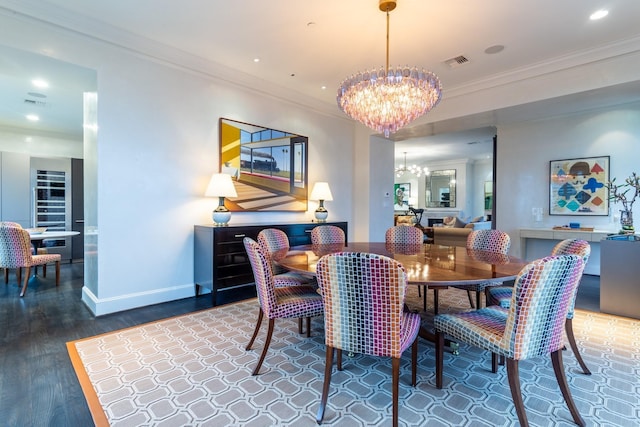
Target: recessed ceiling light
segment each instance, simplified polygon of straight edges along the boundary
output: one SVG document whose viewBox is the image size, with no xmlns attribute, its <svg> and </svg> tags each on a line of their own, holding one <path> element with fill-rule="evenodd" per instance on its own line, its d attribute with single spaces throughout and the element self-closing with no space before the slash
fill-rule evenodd
<svg viewBox="0 0 640 427">
<path fill-rule="evenodd" d="M 255 58 L 254 57 L 253 62 L 256 63 L 260 62 L 260 58 Z"/>
<path fill-rule="evenodd" d="M 322 86 L 321 87 L 322 90 L 326 90 L 327 88 L 328 87 L 324 85 Z"/>
<path fill-rule="evenodd" d="M 44 80 L 40 79 L 35 79 L 31 82 L 35 87 L 40 88 L 48 88 L 49 86 L 48 82 Z"/>
<path fill-rule="evenodd" d="M 494 45 L 487 48 L 486 48 L 484 52 L 487 54 L 495 54 L 500 52 L 504 50 L 505 47 L 502 45 Z"/>
<path fill-rule="evenodd" d="M 603 18 L 607 16 L 608 14 L 608 10 L 606 10 L 602 9 L 595 12 L 590 15 L 590 20 L 598 20 Z"/>
<path fill-rule="evenodd" d="M 30 121 L 39 121 L 39 116 L 38 116 L 34 114 L 25 115 L 27 116 L 25 117 Z"/>
</svg>

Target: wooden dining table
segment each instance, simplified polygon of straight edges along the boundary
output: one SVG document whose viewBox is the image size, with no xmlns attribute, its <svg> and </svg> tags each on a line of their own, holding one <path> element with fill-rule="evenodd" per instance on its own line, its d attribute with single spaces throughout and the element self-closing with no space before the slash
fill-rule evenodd
<svg viewBox="0 0 640 427">
<path fill-rule="evenodd" d="M 502 282 L 514 279 L 527 262 L 516 257 L 482 250 L 473 250 L 463 247 L 432 244 L 390 244 L 382 242 L 356 242 L 345 244 L 302 245 L 276 251 L 273 255 L 273 260 L 286 269 L 306 275 L 315 275 L 317 262 L 324 255 L 339 252 L 363 252 L 379 254 L 395 259 L 401 263 L 407 272 L 409 285 L 425 286 L 429 288 L 444 288 L 451 285 L 490 282 Z M 431 332 L 421 329 L 420 336 L 433 342 L 434 336 Z"/>
</svg>

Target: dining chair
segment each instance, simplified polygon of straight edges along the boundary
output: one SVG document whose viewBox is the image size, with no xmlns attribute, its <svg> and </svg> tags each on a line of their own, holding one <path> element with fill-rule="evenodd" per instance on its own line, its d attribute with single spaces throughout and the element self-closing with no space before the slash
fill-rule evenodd
<svg viewBox="0 0 640 427">
<path fill-rule="evenodd" d="M 26 292 L 31 273 L 31 267 L 43 265 L 43 274 L 46 274 L 45 265 L 49 263 L 55 263 L 56 273 L 56 286 L 60 285 L 59 284 L 61 254 L 32 254 L 32 249 L 30 237 L 28 232 L 20 227 L 0 225 L 0 267 L 5 268 L 5 283 L 8 283 L 8 269 L 15 268 L 17 269 L 18 284 L 22 281 L 21 276 L 22 272 L 22 268 L 26 268 L 20 295 L 22 298 Z"/>
<path fill-rule="evenodd" d="M 441 390 L 443 382 L 444 337 L 449 337 L 454 341 L 467 343 L 473 346 L 492 352 L 492 366 L 495 372 L 497 356 L 504 356 L 506 360 L 508 381 L 520 426 L 529 426 L 521 393 L 519 371 L 519 361 L 550 354 L 556 378 L 563 396 L 575 423 L 581 426 L 585 425 L 572 398 L 565 374 L 562 359 L 563 337 L 563 326 L 568 313 L 585 264 L 579 255 L 562 255 L 547 257 L 530 263 L 521 270 L 515 280 L 513 303 L 509 309 L 493 306 L 466 312 L 438 315 L 434 317 L 434 326 L 436 333 L 436 387 Z"/>
<path fill-rule="evenodd" d="M 417 244 L 422 245 L 424 242 L 424 233 L 421 229 L 411 225 L 397 225 L 387 229 L 385 233 L 385 243 L 390 244 Z M 427 286 L 418 286 L 418 296 L 423 298 L 423 306 L 425 312 L 427 309 Z"/>
<path fill-rule="evenodd" d="M 318 287 L 314 277 L 307 277 L 297 273 L 289 271 L 281 266 L 273 260 L 273 254 L 280 250 L 289 249 L 290 246 L 287 234 L 282 230 L 274 228 L 268 228 L 260 231 L 257 237 L 257 241 L 269 256 L 272 264 L 272 269 L 274 276 L 274 285 L 277 287 L 303 285 L 309 285 Z M 302 323 L 302 318 L 298 318 L 298 327 L 299 333 L 303 333 Z M 260 322 L 257 327 L 259 328 Z"/>
<path fill-rule="evenodd" d="M 588 261 L 591 251 L 590 245 L 587 241 L 579 239 L 566 239 L 556 244 L 552 250 L 551 255 L 562 255 L 575 254 L 582 258 L 584 267 Z M 577 294 L 577 288 L 576 288 L 565 323 L 565 332 L 573 352 L 584 374 L 590 375 L 591 373 L 583 359 L 577 345 L 573 331 L 572 320 L 575 313 L 575 301 Z M 510 308 L 512 303 L 513 287 L 506 286 L 487 288 L 487 305 L 497 305 L 504 308 Z M 582 271 L 579 277 L 582 277 Z"/>
<path fill-rule="evenodd" d="M 346 244 L 346 239 L 344 231 L 339 227 L 331 225 L 323 225 L 314 227 L 311 231 L 311 240 L 312 244 Z"/>
<path fill-rule="evenodd" d="M 468 249 L 488 251 L 506 255 L 510 247 L 510 236 L 505 232 L 493 229 L 475 230 L 470 233 L 467 238 L 466 248 Z M 479 282 L 481 283 L 458 285 L 452 285 L 453 288 L 461 289 L 467 291 L 470 306 L 474 309 L 474 304 L 471 292 L 475 290 L 476 296 L 475 308 L 481 308 L 481 297 L 486 291 L 487 287 L 501 286 L 503 282 Z"/>
<path fill-rule="evenodd" d="M 260 231 L 257 236 L 257 241 L 269 256 L 271 260 L 274 277 L 289 277 L 299 281 L 302 283 L 309 283 L 313 281 L 311 277 L 306 277 L 302 275 L 288 270 L 276 263 L 273 259 L 273 254 L 278 251 L 290 248 L 289 240 L 287 234 L 282 230 L 274 228 L 268 228 Z"/>
<path fill-rule="evenodd" d="M 413 244 L 422 244 L 424 240 L 424 234 L 421 229 L 413 226 L 407 225 L 397 225 L 387 229 L 385 233 L 385 242 L 388 243 Z"/>
<path fill-rule="evenodd" d="M 258 333 L 264 316 L 268 318 L 268 330 L 263 349 L 258 362 L 252 374 L 257 375 L 268 351 L 273 332 L 275 319 L 294 318 L 307 318 L 307 337 L 311 332 L 310 327 L 311 317 L 323 315 L 323 305 L 322 298 L 313 286 L 297 285 L 287 286 L 273 278 L 271 261 L 265 250 L 253 239 L 245 237 L 243 241 L 253 271 L 259 305 L 258 319 L 254 332 L 245 350 L 250 350 Z"/>
<path fill-rule="evenodd" d="M 402 353 L 410 346 L 412 347 L 412 386 L 416 385 L 417 336 L 420 326 L 420 317 L 418 313 L 405 312 L 403 309 L 408 279 L 404 267 L 397 261 L 386 256 L 359 252 L 340 252 L 324 256 L 318 261 L 316 269 L 318 282 L 322 292 L 325 310 L 324 320 L 325 330 L 326 358 L 323 389 L 320 405 L 317 414 L 317 421 L 319 425 L 323 420 L 328 397 L 333 367 L 334 348 L 337 352 L 337 368 L 342 371 L 342 352 L 388 357 L 392 358 L 392 381 L 393 425 L 398 426 L 398 390 L 400 361 Z"/>
</svg>

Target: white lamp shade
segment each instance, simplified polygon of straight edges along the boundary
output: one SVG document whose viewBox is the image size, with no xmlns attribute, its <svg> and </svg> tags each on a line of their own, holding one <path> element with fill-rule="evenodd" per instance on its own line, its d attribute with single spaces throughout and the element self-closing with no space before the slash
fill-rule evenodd
<svg viewBox="0 0 640 427">
<path fill-rule="evenodd" d="M 214 173 L 211 178 L 205 193 L 205 196 L 210 197 L 237 197 L 237 193 L 232 180 L 231 175 L 219 173 Z"/>
<path fill-rule="evenodd" d="M 310 196 L 310 200 L 318 200 L 331 201 L 333 200 L 331 191 L 327 182 L 316 182 L 313 188 Z"/>
</svg>

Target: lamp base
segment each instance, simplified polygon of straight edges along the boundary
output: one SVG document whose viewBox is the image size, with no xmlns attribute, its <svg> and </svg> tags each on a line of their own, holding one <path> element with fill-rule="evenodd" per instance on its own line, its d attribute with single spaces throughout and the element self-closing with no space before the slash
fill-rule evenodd
<svg viewBox="0 0 640 427">
<path fill-rule="evenodd" d="M 231 212 L 224 206 L 220 206 L 214 210 L 212 214 L 212 218 L 216 226 L 227 226 L 229 222 L 231 216 Z"/>
<path fill-rule="evenodd" d="M 323 207 L 318 207 L 318 208 L 315 212 L 315 217 L 318 223 L 322 223 L 326 222 L 328 215 L 328 211 Z"/>
</svg>

